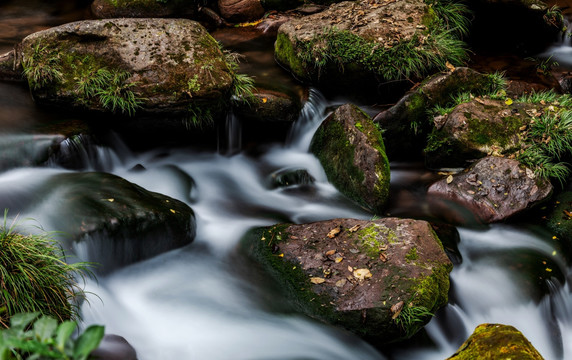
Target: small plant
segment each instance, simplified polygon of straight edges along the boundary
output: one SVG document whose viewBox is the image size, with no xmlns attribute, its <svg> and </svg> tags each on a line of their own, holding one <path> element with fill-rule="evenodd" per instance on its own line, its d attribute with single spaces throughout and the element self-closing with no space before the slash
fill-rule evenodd
<svg viewBox="0 0 572 360">
<path fill-rule="evenodd" d="M 7 360 L 35 359 L 42 360 L 52 359 L 69 360 L 86 360 L 91 358 L 90 353 L 98 347 L 104 335 L 104 327 L 97 325 L 92 325 L 74 340 L 72 335 L 76 329 L 76 323 L 72 321 L 65 321 L 58 324 L 57 320 L 51 317 L 45 316 L 38 317 L 39 313 L 20 313 L 13 316 L 10 323 L 10 329 L 0 330 L 0 359 Z"/>
<path fill-rule="evenodd" d="M 435 315 L 426 308 L 427 307 L 421 306 L 416 306 L 410 303 L 408 305 L 404 306 L 400 313 L 394 320 L 397 325 L 403 330 L 406 335 L 406 337 L 410 337 L 416 333 L 419 329 L 427 320 L 427 319 Z"/>
<path fill-rule="evenodd" d="M 63 321 L 77 316 L 77 307 L 72 305 L 73 301 L 84 297 L 84 293 L 77 283 L 76 276 L 84 277 L 92 275 L 88 268 L 89 264 L 83 263 L 67 264 L 61 248 L 48 234 L 36 235 L 23 235 L 15 232 L 16 223 L 7 226 L 7 210 L 5 210 L 3 224 L 0 228 L 0 285 L 0 326 L 6 327 L 11 317 L 17 313 L 26 312 L 40 312 Z"/>
<path fill-rule="evenodd" d="M 248 75 L 237 73 L 239 69 L 239 63 L 242 55 L 231 51 L 223 50 L 223 54 L 225 55 L 225 61 L 228 68 L 231 72 L 233 79 L 231 91 L 231 96 L 233 100 L 241 100 L 248 103 L 255 99 L 253 92 L 255 91 L 254 79 Z"/>
<path fill-rule="evenodd" d="M 188 106 L 187 114 L 183 120 L 186 130 L 190 130 L 194 128 L 202 128 L 205 126 L 210 126 L 214 124 L 214 119 L 210 109 L 199 105 L 192 104 Z"/>
<path fill-rule="evenodd" d="M 552 54 L 551 56 L 543 60 L 537 58 L 533 58 L 529 57 L 524 59 L 527 60 L 532 61 L 536 63 L 536 72 L 543 75 L 547 74 L 554 68 L 560 65 L 559 64 L 559 63 L 551 60 L 553 56 Z"/>
<path fill-rule="evenodd" d="M 63 75 L 59 57 L 57 54 L 50 51 L 47 46 L 42 46 L 41 42 L 37 42 L 32 48 L 31 53 L 24 57 L 22 64 L 24 70 L 24 74 L 28 80 L 30 88 L 34 89 L 38 89 L 48 85 L 54 82 L 61 81 Z"/>
<path fill-rule="evenodd" d="M 562 13 L 562 11 L 557 5 L 553 5 L 553 6 L 546 10 L 546 12 L 543 16 L 543 18 L 546 23 L 559 29 L 562 31 L 566 31 L 566 28 L 564 24 L 564 17 Z"/>
<path fill-rule="evenodd" d="M 449 0 L 428 0 L 426 2 L 429 6 L 437 14 L 437 24 L 434 24 L 435 27 L 445 28 L 445 29 L 454 31 L 462 37 L 468 35 L 470 22 L 468 18 L 470 11 L 466 5 L 462 3 Z"/>
</svg>

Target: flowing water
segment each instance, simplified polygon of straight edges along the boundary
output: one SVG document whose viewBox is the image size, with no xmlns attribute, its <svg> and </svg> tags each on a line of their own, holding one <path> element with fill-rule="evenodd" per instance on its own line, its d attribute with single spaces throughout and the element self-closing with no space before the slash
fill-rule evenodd
<svg viewBox="0 0 572 360">
<path fill-rule="evenodd" d="M 103 171 L 115 174 L 146 188 L 179 199 L 192 207 L 197 217 L 197 236 L 192 244 L 122 268 L 87 282 L 86 290 L 92 293 L 81 309 L 84 327 L 93 323 L 106 325 L 106 332 L 122 335 L 134 346 L 140 359 L 232 359 L 236 360 L 353 359 L 444 359 L 453 353 L 477 325 L 486 322 L 509 324 L 519 328 L 546 359 L 572 359 L 572 303 L 570 266 L 557 240 L 540 227 L 527 223 L 459 227 L 460 242 L 446 246 L 455 265 L 451 277 L 450 304 L 437 313 L 424 332 L 413 341 L 377 349 L 341 329 L 325 325 L 291 311 L 272 282 L 240 252 L 239 241 L 248 229 L 287 221 L 299 223 L 342 217 L 369 219 L 372 215 L 349 201 L 329 184 L 320 163 L 308 151 L 312 135 L 334 101 L 323 97 L 318 90 L 312 89 L 302 113 L 285 140 L 278 142 L 263 142 L 247 150 L 242 147 L 242 127 L 239 120 L 229 114 L 217 152 L 199 147 L 164 148 L 140 152 L 130 150 L 119 135 L 109 134 L 103 143 L 91 142 L 88 137 L 69 138 L 62 145 L 62 155 L 40 167 L 28 165 L 3 170 L 0 174 L 0 205 L 21 218 L 29 217 L 48 230 L 56 230 L 53 220 L 58 214 L 57 194 L 46 194 L 42 187 L 56 175 L 73 171 Z M 18 144 L 34 141 L 49 141 L 49 137 L 30 134 L 53 122 L 80 123 L 82 119 L 35 107 L 21 83 L 2 83 L 0 87 L 0 147 L 3 151 Z M 391 215 L 446 221 L 449 213 L 463 211 L 452 207 L 435 209 L 425 194 L 425 188 L 437 176 L 423 169 L 420 164 L 392 163 Z M 272 175 L 285 169 L 305 169 L 316 181 L 277 189 L 271 185 Z M 72 249 L 80 259 L 91 259 L 90 248 L 75 244 Z M 64 169 L 61 158 L 73 158 L 76 170 Z M 33 154 L 34 148 L 24 147 L 24 154 Z M 142 166 L 146 171 L 131 171 Z M 0 16 L 0 24 L 8 22 Z"/>
</svg>

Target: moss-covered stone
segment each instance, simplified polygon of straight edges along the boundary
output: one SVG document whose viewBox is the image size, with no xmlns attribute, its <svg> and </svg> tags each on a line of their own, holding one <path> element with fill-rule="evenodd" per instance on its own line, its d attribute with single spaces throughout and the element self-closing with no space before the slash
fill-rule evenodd
<svg viewBox="0 0 572 360">
<path fill-rule="evenodd" d="M 502 359 L 525 360 L 543 360 L 543 357 L 539 353 L 520 331 L 511 326 L 499 324 L 482 324 L 477 327 L 473 333 L 461 346 L 454 355 L 446 360 L 471 360 L 476 359 L 491 360 Z"/>
<path fill-rule="evenodd" d="M 105 20 L 75 22 L 35 33 L 25 38 L 22 43 L 22 63 L 35 100 L 39 102 L 78 108 L 128 114 L 135 112 L 181 114 L 192 118 L 195 113 L 216 115 L 221 113 L 229 102 L 234 73 L 218 44 L 201 25 L 193 21 L 182 19 L 111 19 Z"/>
<path fill-rule="evenodd" d="M 420 329 L 431 317 L 431 313 L 447 303 L 449 284 L 448 275 L 452 268 L 438 239 L 427 222 L 407 219 L 388 218 L 374 221 L 340 219 L 301 225 L 283 224 L 253 230 L 246 235 L 242 242 L 251 257 L 261 264 L 264 271 L 272 276 L 276 283 L 296 309 L 315 318 L 343 327 L 378 344 L 391 342 L 410 336 Z M 413 253 L 413 248 L 417 254 L 416 261 L 407 261 L 407 254 Z"/>
<path fill-rule="evenodd" d="M 331 183 L 341 192 L 358 203 L 376 212 L 381 212 L 389 196 L 389 181 L 390 177 L 389 164 L 385 151 L 383 140 L 379 131 L 372 121 L 370 117 L 354 105 L 347 104 L 340 107 L 322 123 L 312 139 L 311 150 L 320 161 Z"/>
</svg>

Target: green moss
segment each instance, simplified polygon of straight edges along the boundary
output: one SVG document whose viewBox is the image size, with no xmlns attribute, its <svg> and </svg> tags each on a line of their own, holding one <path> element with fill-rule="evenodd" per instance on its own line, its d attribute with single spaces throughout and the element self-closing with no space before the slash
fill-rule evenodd
<svg viewBox="0 0 572 360">
<path fill-rule="evenodd" d="M 278 33 L 277 38 L 275 44 L 275 56 L 278 62 L 287 65 L 294 75 L 296 77 L 302 79 L 308 79 L 309 74 L 302 60 L 298 57 L 296 52 L 294 49 L 294 44 L 290 40 L 287 35 L 282 33 Z"/>
<path fill-rule="evenodd" d="M 510 143 L 510 138 L 519 133 L 519 128 L 523 125 L 524 120 L 518 117 L 512 116 L 502 118 L 502 122 L 495 122 L 485 121 L 467 116 L 470 132 L 468 140 L 481 145 L 498 145 L 504 148 Z"/>
<path fill-rule="evenodd" d="M 416 247 L 412 247 L 406 255 L 405 257 L 408 262 L 413 262 L 419 258 Z"/>
<path fill-rule="evenodd" d="M 370 257 L 375 259 L 379 258 L 379 255 L 383 248 L 389 244 L 396 243 L 397 241 L 397 236 L 394 231 L 384 225 L 373 223 L 372 224 L 359 230 L 357 233 L 357 238 L 355 241 L 356 246 Z"/>
</svg>

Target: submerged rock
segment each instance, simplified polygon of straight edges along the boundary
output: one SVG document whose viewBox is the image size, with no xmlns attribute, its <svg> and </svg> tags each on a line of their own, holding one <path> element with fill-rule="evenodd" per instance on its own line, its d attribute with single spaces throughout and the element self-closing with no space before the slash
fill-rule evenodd
<svg viewBox="0 0 572 360">
<path fill-rule="evenodd" d="M 447 303 L 449 284 L 449 275 L 452 265 L 435 233 L 426 221 L 408 219 L 387 218 L 373 221 L 339 219 L 299 225 L 283 224 L 251 231 L 243 240 L 251 256 L 263 266 L 264 271 L 272 275 L 279 286 L 284 289 L 289 300 L 301 311 L 312 317 L 341 326 L 377 344 L 388 343 L 411 336 L 430 320 L 432 313 Z"/>
<path fill-rule="evenodd" d="M 29 35 L 22 42 L 22 62 L 33 96 L 37 102 L 42 103 L 132 115 L 136 112 L 159 113 L 179 113 L 185 115 L 191 123 L 205 123 L 214 118 L 228 102 L 234 74 L 218 44 L 198 22 L 182 19 L 109 19 L 81 21 L 63 25 Z"/>
<path fill-rule="evenodd" d="M 26 167 L 43 165 L 54 153 L 58 152 L 59 147 L 61 142 L 65 140 L 65 137 L 61 135 L 10 135 L 0 135 L 0 171 L 4 171 L 12 168 L 21 167 Z"/>
<path fill-rule="evenodd" d="M 183 15 L 192 15 L 197 12 L 198 2 L 182 0 L 164 0 L 160 1 L 154 0 L 94 0 L 91 6 L 91 10 L 95 17 L 100 18 L 138 18 L 153 17 L 157 18 L 164 17 L 171 17 L 175 16 L 180 17 Z"/>
<path fill-rule="evenodd" d="M 544 359 L 523 334 L 512 326 L 499 324 L 480 324 L 475 330 L 471 336 L 464 342 L 456 353 L 446 360 L 470 360 L 474 359 L 491 360 L 501 359 L 528 360 L 542 360 Z"/>
<path fill-rule="evenodd" d="M 75 248 L 86 257 L 85 261 L 93 261 L 102 265 L 100 271 L 107 272 L 118 266 L 122 266 L 151 257 L 163 252 L 189 244 L 195 239 L 195 217 L 192 209 L 182 202 L 164 195 L 148 191 L 143 188 L 117 176 L 105 173 L 93 172 L 84 173 L 65 173 L 54 176 L 47 182 L 42 191 L 44 195 L 44 202 L 58 211 L 49 217 L 54 227 L 76 242 Z"/>
<path fill-rule="evenodd" d="M 137 356 L 136 351 L 131 344 L 128 343 L 125 338 L 118 335 L 105 334 L 98 347 L 90 353 L 90 356 L 100 360 L 137 360 Z"/>
<path fill-rule="evenodd" d="M 456 175 L 452 175 L 431 185 L 428 190 L 428 194 L 448 199 L 460 203 L 473 211 L 482 222 L 487 223 L 502 221 L 546 199 L 551 195 L 553 187 L 548 180 L 537 177 L 532 170 L 524 166 L 516 160 L 498 157 L 490 156 L 479 161 L 468 169 Z"/>
<path fill-rule="evenodd" d="M 390 170 L 381 133 L 373 123 L 370 117 L 352 103 L 341 106 L 322 123 L 314 135 L 310 149 L 320 161 L 330 182 L 342 193 L 358 203 L 376 212 L 382 211 L 388 199 L 389 193 Z"/>
<path fill-rule="evenodd" d="M 313 184 L 315 180 L 308 172 L 306 169 L 292 168 L 285 168 L 276 171 L 270 175 L 268 182 L 270 188 L 272 189 L 298 185 L 304 185 Z"/>
</svg>

